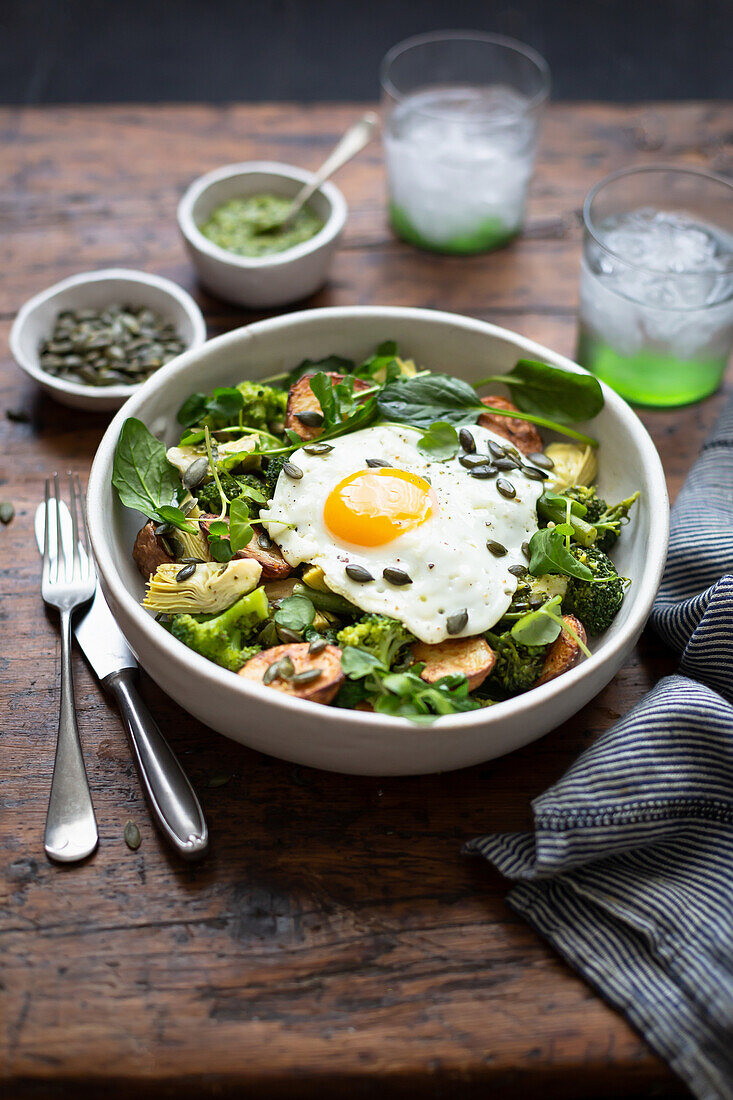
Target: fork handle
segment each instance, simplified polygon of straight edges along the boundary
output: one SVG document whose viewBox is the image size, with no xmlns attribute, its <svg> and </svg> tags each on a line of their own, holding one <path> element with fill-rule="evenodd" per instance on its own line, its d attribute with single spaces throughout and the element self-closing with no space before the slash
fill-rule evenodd
<svg viewBox="0 0 733 1100">
<path fill-rule="evenodd" d="M 45 827 L 44 848 L 49 858 L 62 862 L 74 862 L 85 858 L 93 852 L 98 842 L 98 831 L 84 763 L 76 719 L 71 654 L 71 612 L 61 611 L 61 682 L 59 727 L 50 797 Z"/>
<path fill-rule="evenodd" d="M 183 769 L 139 694 L 135 684 L 136 672 L 126 667 L 102 679 L 103 686 L 115 695 L 131 743 L 140 777 L 157 825 L 165 838 L 182 858 L 192 860 L 202 857 L 208 849 L 208 828 L 198 799 Z"/>
</svg>

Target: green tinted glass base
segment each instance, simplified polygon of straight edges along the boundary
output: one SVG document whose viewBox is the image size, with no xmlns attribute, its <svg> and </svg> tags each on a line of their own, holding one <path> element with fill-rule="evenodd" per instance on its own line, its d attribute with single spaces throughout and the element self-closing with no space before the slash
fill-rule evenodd
<svg viewBox="0 0 733 1100">
<path fill-rule="evenodd" d="M 398 237 L 407 242 L 423 249 L 436 252 L 467 255 L 495 250 L 509 243 L 518 233 L 518 229 L 507 229 L 506 225 L 499 218 L 489 218 L 480 223 L 471 233 L 458 236 L 448 241 L 435 242 L 427 238 L 415 228 L 404 208 L 395 204 L 390 204 L 389 211 L 392 228 Z"/>
<path fill-rule="evenodd" d="M 670 355 L 649 351 L 627 356 L 616 353 L 609 345 L 590 336 L 581 330 L 578 343 L 577 361 L 609 385 L 628 401 L 640 405 L 655 407 L 674 407 L 696 402 L 712 394 L 719 386 L 726 367 L 726 357 L 708 359 L 700 358 L 682 360 Z"/>
</svg>

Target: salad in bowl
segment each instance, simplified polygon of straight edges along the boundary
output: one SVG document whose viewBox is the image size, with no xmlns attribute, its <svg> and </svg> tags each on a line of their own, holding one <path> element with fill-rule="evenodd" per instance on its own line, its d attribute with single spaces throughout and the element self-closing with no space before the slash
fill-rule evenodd
<svg viewBox="0 0 733 1100">
<path fill-rule="evenodd" d="M 189 394 L 176 413 L 180 438 L 168 448 L 135 416 L 124 420 L 115 451 L 111 480 L 122 504 L 148 517 L 129 550 L 147 585 L 142 605 L 177 642 L 244 680 L 314 704 L 432 722 L 438 717 L 486 708 L 531 691 L 568 671 L 589 654 L 588 641 L 608 630 L 622 606 L 629 582 L 618 573 L 612 556 L 639 494 L 618 501 L 604 499 L 594 485 L 604 455 L 595 438 L 573 426 L 593 420 L 604 406 L 603 389 L 592 375 L 568 372 L 535 359 L 519 359 L 511 371 L 470 383 L 445 371 L 426 370 L 387 339 L 361 362 L 337 355 L 305 360 L 287 372 Z M 511 399 L 496 394 L 497 384 L 508 388 Z"/>
</svg>

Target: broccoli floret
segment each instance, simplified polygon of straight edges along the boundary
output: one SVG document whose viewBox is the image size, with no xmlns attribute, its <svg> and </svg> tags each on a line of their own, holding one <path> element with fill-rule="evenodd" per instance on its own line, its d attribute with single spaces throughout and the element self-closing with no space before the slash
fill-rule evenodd
<svg viewBox="0 0 733 1100">
<path fill-rule="evenodd" d="M 254 516 L 258 515 L 261 504 L 253 498 L 246 490 L 251 489 L 266 498 L 267 489 L 262 479 L 251 473 L 245 473 L 236 475 L 220 472 L 219 477 L 224 491 L 229 501 L 244 495 L 250 508 L 250 514 Z M 199 508 L 202 512 L 213 513 L 219 513 L 221 508 L 221 499 L 215 482 L 213 479 L 195 491 Z"/>
<path fill-rule="evenodd" d="M 588 509 L 583 519 L 595 527 L 598 533 L 594 546 L 604 551 L 610 550 L 618 539 L 621 527 L 627 522 L 629 511 L 639 496 L 638 492 L 615 505 L 609 506 L 603 498 L 599 497 L 595 487 L 576 485 L 564 491 L 564 495 L 584 505 Z"/>
<path fill-rule="evenodd" d="M 337 636 L 337 644 L 342 647 L 352 646 L 368 651 L 380 661 L 385 668 L 392 668 L 404 648 L 416 639 L 400 621 L 378 614 L 367 614 L 357 622 L 340 630 Z"/>
<path fill-rule="evenodd" d="M 265 472 L 265 495 L 269 501 L 273 498 L 280 473 L 283 467 L 288 460 L 288 456 L 284 455 L 277 455 L 270 457 L 267 461 L 267 466 Z"/>
<path fill-rule="evenodd" d="M 624 581 L 618 574 L 613 563 L 604 551 L 595 546 L 586 548 L 578 546 L 572 546 L 571 551 L 578 561 L 587 566 L 593 573 L 596 580 L 602 580 L 606 583 L 596 583 L 570 577 L 562 606 L 563 613 L 575 614 L 590 635 L 598 635 L 609 627 L 620 609 L 624 596 Z"/>
<path fill-rule="evenodd" d="M 243 421 L 248 427 L 259 428 L 266 431 L 278 433 L 282 431 L 285 415 L 288 396 L 287 392 L 251 381 L 246 381 L 239 384 L 236 388 L 241 393 L 244 400 L 244 405 L 242 416 Z"/>
<path fill-rule="evenodd" d="M 261 645 L 247 644 L 255 636 L 260 625 L 268 616 L 268 600 L 263 588 L 258 588 L 238 600 L 226 610 L 214 616 L 182 614 L 173 616 L 170 625 L 171 634 L 184 644 L 220 666 L 236 672 L 253 656 L 261 650 Z"/>
<path fill-rule="evenodd" d="M 482 686 L 480 694 L 498 698 L 504 698 L 520 694 L 530 689 L 538 679 L 543 665 L 547 646 L 527 646 L 517 642 L 508 631 L 499 635 L 490 632 L 485 636 L 496 655 L 496 662 L 490 675 Z"/>
<path fill-rule="evenodd" d="M 569 522 L 573 529 L 573 540 L 585 546 L 591 546 L 597 539 L 597 530 L 588 519 L 587 515 L 583 510 L 585 506 L 584 502 L 576 502 L 582 506 L 576 511 L 571 511 L 569 516 L 566 499 L 574 500 L 567 493 L 559 494 L 545 491 L 537 502 L 537 512 L 541 526 L 546 526 L 551 522 L 557 525 L 562 523 Z M 579 515 L 580 510 L 583 514 Z"/>
</svg>

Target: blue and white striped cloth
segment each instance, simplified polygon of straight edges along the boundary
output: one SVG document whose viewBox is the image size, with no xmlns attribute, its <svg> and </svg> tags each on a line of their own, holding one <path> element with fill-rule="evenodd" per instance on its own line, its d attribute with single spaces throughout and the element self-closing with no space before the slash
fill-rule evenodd
<svg viewBox="0 0 733 1100">
<path fill-rule="evenodd" d="M 604 997 L 621 1010 L 700 1100 L 733 1100 L 733 402 L 726 407 L 673 508 L 669 558 L 651 619 L 652 626 L 681 656 L 679 674 L 664 678 L 639 704 L 580 757 L 561 780 L 533 802 L 535 833 L 485 836 L 472 841 L 465 850 L 482 854 L 517 884 L 507 898 L 510 906 L 525 917 Z"/>
</svg>

